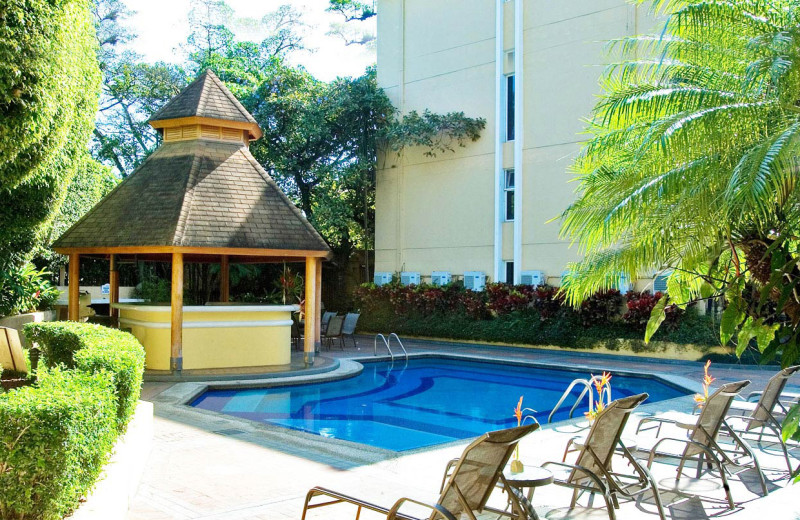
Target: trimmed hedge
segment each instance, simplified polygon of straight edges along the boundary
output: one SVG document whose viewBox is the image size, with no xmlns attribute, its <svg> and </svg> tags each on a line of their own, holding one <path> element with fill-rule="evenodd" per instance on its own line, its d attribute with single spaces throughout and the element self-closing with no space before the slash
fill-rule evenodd
<svg viewBox="0 0 800 520">
<path fill-rule="evenodd" d="M 356 289 L 355 298 L 363 310 L 358 329 L 363 331 L 382 332 L 389 331 L 407 335 L 518 344 L 559 346 L 584 349 L 605 348 L 612 350 L 628 349 L 638 352 L 657 352 L 662 346 L 660 342 L 695 345 L 702 348 L 719 345 L 718 324 L 713 317 L 699 315 L 694 307 L 683 310 L 673 307 L 668 308 L 666 321 L 653 338 L 654 342 L 646 345 L 644 341 L 644 329 L 651 310 L 662 295 L 630 291 L 624 295 L 614 290 L 598 292 L 577 308 L 565 305 L 556 288 L 544 286 L 487 284 L 485 291 L 468 291 L 460 283 L 440 287 L 425 285 L 404 287 L 397 284 L 381 286 L 366 284 Z"/>
<path fill-rule="evenodd" d="M 114 383 L 117 400 L 117 427 L 120 432 L 124 431 L 135 409 L 140 393 L 145 360 L 144 349 L 135 337 L 128 333 L 98 325 L 73 322 L 28 323 L 24 328 L 25 333 L 29 340 L 38 344 L 42 353 L 43 363 L 48 367 L 62 366 L 69 369 L 76 369 L 92 373 L 106 372 Z"/>
<path fill-rule="evenodd" d="M 105 374 L 56 369 L 43 372 L 36 386 L 23 388 L 0 395 L 0 518 L 49 520 L 62 518 L 77 507 L 80 499 L 98 478 L 109 456 L 117 435 L 116 422 L 117 410 L 112 383 Z"/>
</svg>

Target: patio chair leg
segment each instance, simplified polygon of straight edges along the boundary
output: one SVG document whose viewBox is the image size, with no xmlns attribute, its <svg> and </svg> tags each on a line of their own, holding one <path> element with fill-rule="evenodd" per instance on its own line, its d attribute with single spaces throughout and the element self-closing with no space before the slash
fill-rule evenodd
<svg viewBox="0 0 800 520">
<path fill-rule="evenodd" d="M 728 482 L 725 470 L 721 462 L 717 459 L 716 464 L 719 470 L 722 482 L 727 498 L 729 506 L 729 509 L 735 509 L 735 503 L 732 497 L 730 486 Z"/>
<path fill-rule="evenodd" d="M 699 479 L 701 478 L 702 471 L 704 459 L 704 454 L 700 453 L 697 463 L 696 474 L 696 478 Z"/>
<path fill-rule="evenodd" d="M 576 489 L 574 489 L 572 499 L 570 504 L 570 508 L 575 508 L 579 495 L 579 491 L 576 487 Z"/>
<path fill-rule="evenodd" d="M 658 487 L 651 473 L 646 468 L 641 468 L 647 480 L 650 484 L 654 499 L 660 519 L 661 520 L 666 520 L 666 518 Z"/>
<path fill-rule="evenodd" d="M 616 520 L 615 502 L 615 499 L 613 495 L 605 494 L 604 497 L 609 518 L 609 520 Z M 618 507 L 617 503 L 616 507 Z"/>
</svg>

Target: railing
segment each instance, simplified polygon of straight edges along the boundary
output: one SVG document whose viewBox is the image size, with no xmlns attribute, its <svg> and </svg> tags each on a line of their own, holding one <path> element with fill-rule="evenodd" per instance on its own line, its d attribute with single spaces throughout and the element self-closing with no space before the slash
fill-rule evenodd
<svg viewBox="0 0 800 520">
<path fill-rule="evenodd" d="M 575 410 L 583 400 L 588 392 L 589 398 L 589 409 L 591 412 L 594 408 L 593 388 L 595 381 L 600 381 L 600 376 L 594 376 L 590 379 L 576 379 L 572 381 L 555 406 L 548 417 L 548 423 L 552 422 L 552 418 L 563 403 L 569 396 L 571 392 L 576 385 L 582 385 L 583 389 L 570 410 L 569 417 L 571 420 Z M 609 382 L 603 388 L 602 392 L 598 397 L 601 402 L 605 396 L 607 406 L 611 402 L 611 388 Z"/>
<path fill-rule="evenodd" d="M 390 347 L 389 341 L 387 339 L 384 335 L 379 333 L 375 335 L 374 342 L 374 355 L 377 356 L 377 347 L 378 343 L 377 342 L 380 337 L 384 345 L 387 349 L 393 361 L 394 356 L 392 351 Z"/>
<path fill-rule="evenodd" d="M 404 346 L 399 337 L 396 333 L 390 333 L 388 340 L 389 344 L 391 342 L 392 338 L 396 338 L 395 339 L 403 352 L 403 353 L 405 357 L 406 361 L 408 361 L 408 353 Z"/>
<path fill-rule="evenodd" d="M 408 353 L 399 337 L 396 333 L 390 333 L 388 338 L 380 333 L 375 335 L 374 342 L 374 355 L 377 356 L 378 354 L 378 339 L 380 338 L 389 353 L 392 361 L 394 361 L 395 356 L 391 348 L 391 342 L 394 338 L 402 351 L 406 361 L 408 361 Z"/>
</svg>

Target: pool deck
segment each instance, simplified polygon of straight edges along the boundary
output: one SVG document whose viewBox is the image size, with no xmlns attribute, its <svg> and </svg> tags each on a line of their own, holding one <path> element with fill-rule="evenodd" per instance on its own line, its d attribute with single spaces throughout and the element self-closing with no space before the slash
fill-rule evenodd
<svg viewBox="0 0 800 520">
<path fill-rule="evenodd" d="M 403 495 L 434 502 L 446 462 L 459 455 L 468 441 L 459 441 L 444 446 L 398 455 L 388 452 L 260 424 L 189 408 L 182 404 L 207 386 L 204 382 L 161 382 L 145 382 L 142 398 L 155 404 L 155 439 L 143 480 L 128 515 L 131 520 L 193 519 L 226 520 L 300 518 L 307 489 L 319 485 L 355 495 L 387 506 Z M 403 342 L 411 354 L 439 353 L 530 361 L 547 365 L 577 367 L 598 373 L 603 370 L 627 370 L 656 374 L 678 383 L 695 384 L 703 376 L 701 362 L 673 361 L 537 349 L 510 349 L 484 346 L 408 340 Z M 790 511 L 781 501 L 781 492 L 761 501 L 751 478 L 731 479 L 732 492 L 740 507 L 732 513 L 716 501 L 724 496 L 714 480 L 708 490 L 714 501 L 687 497 L 666 509 L 668 518 L 692 520 L 722 516 L 742 519 L 771 514 L 774 519 L 800 518 L 800 509 Z M 548 460 L 559 460 L 567 440 L 579 427 L 564 423 L 534 433 L 520 444 L 522 461 L 535 465 Z M 714 364 L 711 371 L 718 383 L 748 379 L 753 383 L 744 392 L 761 389 L 777 368 Z M 339 370 L 355 370 L 353 360 L 374 358 L 372 337 L 357 337 L 360 349 L 324 351 L 321 355 L 339 360 Z M 569 503 L 570 490 L 549 485 L 537 491 L 533 502 L 542 516 Z M 757 452 L 766 472 L 771 487 L 786 487 L 785 464 L 772 450 Z M 617 513 L 618 519 L 658 518 L 647 498 L 639 504 L 624 501 Z M 308 519 L 354 519 L 354 509 L 339 505 L 310 512 Z M 642 406 L 642 412 L 692 409 L 691 397 Z M 656 463 L 653 473 L 664 489 L 673 481 L 674 466 Z M 665 501 L 673 501 L 676 495 L 662 490 Z M 609 518 L 600 509 L 590 518 Z M 330 373 L 308 375 L 313 378 L 332 377 Z M 800 450 L 794 450 L 795 464 L 800 460 Z M 800 390 L 800 377 L 790 387 Z M 381 518 L 364 513 L 362 519 Z M 282 382 L 271 375 L 270 382 Z"/>
</svg>

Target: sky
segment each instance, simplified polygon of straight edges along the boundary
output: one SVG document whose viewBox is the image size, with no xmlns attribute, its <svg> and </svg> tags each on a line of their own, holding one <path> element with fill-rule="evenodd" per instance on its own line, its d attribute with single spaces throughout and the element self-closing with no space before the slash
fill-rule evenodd
<svg viewBox="0 0 800 520">
<path fill-rule="evenodd" d="M 340 76 L 357 76 L 362 74 L 367 67 L 375 62 L 375 50 L 359 45 L 347 46 L 341 38 L 326 35 L 332 24 L 343 23 L 343 17 L 338 14 L 325 12 L 328 0 L 226 0 L 239 17 L 259 19 L 284 4 L 290 4 L 302 12 L 306 24 L 310 26 L 307 30 L 305 44 L 313 51 L 294 53 L 289 61 L 297 65 L 302 65 L 318 79 L 328 81 Z M 130 49 L 140 54 L 149 62 L 163 61 L 170 62 L 182 62 L 181 47 L 189 34 L 188 15 L 190 8 L 190 0 L 125 0 L 126 6 L 136 13 L 127 20 L 127 24 L 137 36 L 129 45 Z M 366 30 L 374 34 L 374 18 L 364 24 Z M 244 39 L 255 39 L 240 31 L 237 36 Z"/>
</svg>

